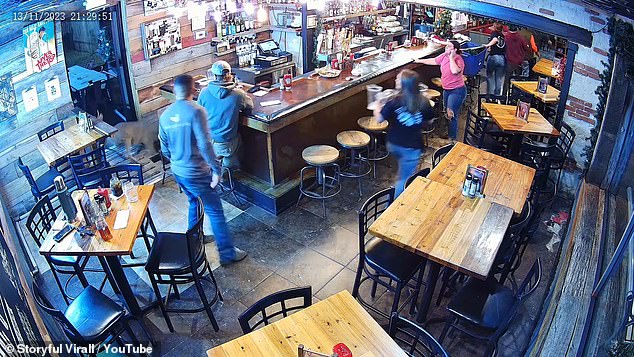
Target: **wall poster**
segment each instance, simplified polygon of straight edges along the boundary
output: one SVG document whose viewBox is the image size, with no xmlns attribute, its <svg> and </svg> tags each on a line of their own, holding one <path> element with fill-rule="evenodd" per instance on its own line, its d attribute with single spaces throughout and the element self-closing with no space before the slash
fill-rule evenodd
<svg viewBox="0 0 634 357">
<path fill-rule="evenodd" d="M 182 48 L 182 41 L 180 29 L 180 25 L 176 17 L 169 17 L 163 19 L 143 24 L 142 27 L 142 37 L 143 41 L 145 58 L 149 59 L 178 50 Z"/>
<path fill-rule="evenodd" d="M 17 100 L 11 79 L 11 75 L 6 74 L 0 77 L 0 122 L 9 121 L 16 118 L 17 114 Z"/>
<path fill-rule="evenodd" d="M 53 21 L 41 21 L 23 28 L 23 45 L 25 54 L 26 66 L 26 72 L 29 74 L 42 71 L 49 68 L 58 61 L 56 45 L 55 30 Z"/>
</svg>

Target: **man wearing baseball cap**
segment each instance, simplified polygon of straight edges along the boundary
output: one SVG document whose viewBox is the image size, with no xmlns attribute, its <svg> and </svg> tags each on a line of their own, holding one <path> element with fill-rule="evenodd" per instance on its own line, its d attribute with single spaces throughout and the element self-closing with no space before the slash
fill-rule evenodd
<svg viewBox="0 0 634 357">
<path fill-rule="evenodd" d="M 223 157 L 223 163 L 224 167 L 237 168 L 239 165 L 238 152 L 241 142 L 238 131 L 240 111 L 249 110 L 253 108 L 253 101 L 244 91 L 236 87 L 230 65 L 225 61 L 217 61 L 211 66 L 210 75 L 212 81 L 207 88 L 203 89 L 200 94 L 197 102 L 206 109 L 214 150 L 217 156 Z"/>
<path fill-rule="evenodd" d="M 225 265 L 242 260 L 246 257 L 247 253 L 234 246 L 225 218 L 220 198 L 214 189 L 220 181 L 220 168 L 217 162 L 211 143 L 205 109 L 193 102 L 194 84 L 193 78 L 188 75 L 180 75 L 175 78 L 174 85 L 174 94 L 177 100 L 167 108 L 159 118 L 159 137 L 162 153 L 170 159 L 172 172 L 177 182 L 187 196 L 189 202 L 188 227 L 193 227 L 197 220 L 197 208 L 198 196 L 202 200 L 205 213 L 208 217 L 212 227 L 220 257 L 220 264 Z"/>
</svg>

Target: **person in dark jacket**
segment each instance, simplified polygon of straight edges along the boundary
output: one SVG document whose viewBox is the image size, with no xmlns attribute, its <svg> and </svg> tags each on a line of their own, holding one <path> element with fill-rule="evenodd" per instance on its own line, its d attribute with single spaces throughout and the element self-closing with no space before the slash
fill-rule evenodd
<svg viewBox="0 0 634 357">
<path fill-rule="evenodd" d="M 511 78 L 515 73 L 525 59 L 530 49 L 530 45 L 518 31 L 517 26 L 509 26 L 509 32 L 505 35 L 506 43 L 506 70 L 505 83 L 503 93 L 505 96 L 508 92 Z"/>
<path fill-rule="evenodd" d="M 192 76 L 187 75 L 179 75 L 174 82 L 174 94 L 177 100 L 167 108 L 159 118 L 159 138 L 162 153 L 171 161 L 171 169 L 177 182 L 187 196 L 189 201 L 188 226 L 193 227 L 197 220 L 197 200 L 199 196 L 203 202 L 205 214 L 209 217 L 215 238 L 220 257 L 220 263 L 224 265 L 239 261 L 245 258 L 247 253 L 234 246 L 224 215 L 223 209 L 219 196 L 214 189 L 220 181 L 220 168 L 217 162 L 211 143 L 207 120 L 207 114 L 204 108 L 193 101 L 194 84 Z"/>
<path fill-rule="evenodd" d="M 244 91 L 236 87 L 230 65 L 224 61 L 217 61 L 212 65 L 211 72 L 213 81 L 204 89 L 201 92 L 198 99 L 198 103 L 206 109 L 214 150 L 217 155 L 223 157 L 223 165 L 231 168 L 235 168 L 239 167 L 239 162 L 238 153 L 241 142 L 238 131 L 240 111 L 253 109 L 253 101 Z"/>
<path fill-rule="evenodd" d="M 423 147 L 421 131 L 425 123 L 433 120 L 433 112 L 429 100 L 422 95 L 419 90 L 420 79 L 417 73 L 406 68 L 397 75 L 396 83 L 397 95 L 376 108 L 374 112 L 375 118 L 380 122 L 387 120 L 389 124 L 387 135 L 387 144 L 389 152 L 397 159 L 399 169 L 395 185 L 396 197 L 403 192 L 405 183 L 408 177 L 415 173 L 419 163 Z"/>
</svg>

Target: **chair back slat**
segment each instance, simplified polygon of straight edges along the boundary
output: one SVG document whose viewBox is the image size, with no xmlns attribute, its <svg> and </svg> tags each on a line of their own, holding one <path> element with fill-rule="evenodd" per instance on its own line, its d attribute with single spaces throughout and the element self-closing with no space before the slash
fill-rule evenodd
<svg viewBox="0 0 634 357">
<path fill-rule="evenodd" d="M 60 121 L 54 123 L 39 131 L 37 134 L 40 142 L 45 140 L 58 133 L 63 131 L 64 129 L 64 122 L 60 120 Z"/>
<path fill-rule="evenodd" d="M 195 224 L 186 231 L 186 236 L 189 261 L 191 267 L 197 266 L 196 262 L 200 260 L 201 257 L 205 258 L 203 225 L 204 219 L 204 208 L 202 199 L 198 196 L 196 209 L 197 213 L 197 220 Z"/>
<path fill-rule="evenodd" d="M 467 119 L 465 127 L 464 137 L 463 141 L 464 143 L 477 148 L 481 148 L 484 147 L 484 143 L 485 137 L 489 123 L 488 118 L 482 117 L 478 115 L 472 111 L 467 112 Z"/>
<path fill-rule="evenodd" d="M 404 186 L 406 188 L 418 177 L 427 177 L 429 174 L 431 170 L 430 168 L 426 168 L 422 169 L 411 176 L 407 178 L 407 179 Z"/>
<path fill-rule="evenodd" d="M 567 157 L 574 141 L 576 134 L 573 128 L 569 125 L 563 122 L 560 131 L 560 135 L 557 140 L 556 145 L 558 149 L 562 151 L 563 157 L 564 161 Z"/>
<path fill-rule="evenodd" d="M 35 205 L 31 210 L 26 221 L 26 227 L 28 231 L 38 247 L 42 244 L 55 221 L 57 217 L 49 197 L 45 194 Z"/>
<path fill-rule="evenodd" d="M 38 187 L 30 169 L 27 165 L 25 165 L 21 157 L 18 157 L 17 164 L 19 168 L 23 174 L 29 184 L 29 185 L 34 196 L 38 198 L 42 195 Z"/>
<path fill-rule="evenodd" d="M 454 144 L 449 144 L 442 147 L 441 147 L 434 152 L 432 158 L 432 168 L 435 168 L 440 162 L 451 150 L 454 146 Z"/>
<path fill-rule="evenodd" d="M 420 326 L 398 315 L 395 311 L 390 318 L 388 333 L 403 350 L 408 356 L 423 357 L 448 357 L 449 355 L 435 338 L 428 332 Z"/>
<path fill-rule="evenodd" d="M 68 161 L 78 186 L 78 188 L 95 188 L 95 182 L 100 183 L 101 179 L 99 170 L 110 166 L 107 161 L 104 144 L 99 146 L 99 147 L 89 152 L 83 154 L 71 156 L 68 157 Z"/>
<path fill-rule="evenodd" d="M 143 173 L 141 164 L 123 164 L 121 165 L 117 165 L 111 166 L 101 169 L 99 174 L 101 178 L 101 187 L 109 187 L 110 181 L 114 176 L 122 182 L 132 182 L 136 185 L 143 185 L 144 183 Z"/>
<path fill-rule="evenodd" d="M 286 317 L 292 312 L 303 309 L 312 305 L 312 287 L 307 286 L 305 287 L 293 288 L 280 291 L 267 296 L 258 301 L 242 313 L 238 318 L 238 320 L 244 334 L 250 333 L 261 325 L 265 326 L 271 323 L 277 316 Z M 295 304 L 291 305 L 288 303 L 298 299 L 302 300 L 300 304 Z M 272 307 L 276 307 L 278 304 L 281 309 L 270 312 Z M 260 316 L 262 317 L 259 320 L 251 321 Z"/>
<path fill-rule="evenodd" d="M 394 201 L 395 193 L 395 187 L 390 187 L 376 193 L 367 200 L 362 206 L 358 212 L 358 220 L 359 230 L 358 234 L 360 255 L 359 260 L 363 261 L 365 254 L 365 239 L 371 225 L 389 206 Z"/>
</svg>

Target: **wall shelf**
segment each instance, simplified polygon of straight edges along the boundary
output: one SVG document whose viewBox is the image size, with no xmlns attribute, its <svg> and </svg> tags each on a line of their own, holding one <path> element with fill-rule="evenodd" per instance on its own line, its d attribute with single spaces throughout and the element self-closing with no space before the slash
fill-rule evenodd
<svg viewBox="0 0 634 357">
<path fill-rule="evenodd" d="M 329 17 L 323 17 L 322 20 L 324 22 L 328 22 L 346 19 L 364 16 L 375 15 L 390 13 L 395 11 L 395 9 L 382 9 L 384 10 L 379 10 L 364 12 L 355 13 L 351 14 L 337 16 Z"/>
<path fill-rule="evenodd" d="M 213 42 L 220 42 L 224 40 L 230 40 L 234 38 L 239 37 L 249 36 L 257 34 L 261 32 L 269 31 L 271 26 L 265 25 L 252 30 L 242 32 L 234 34 L 221 37 L 214 37 L 210 40 Z"/>
</svg>

